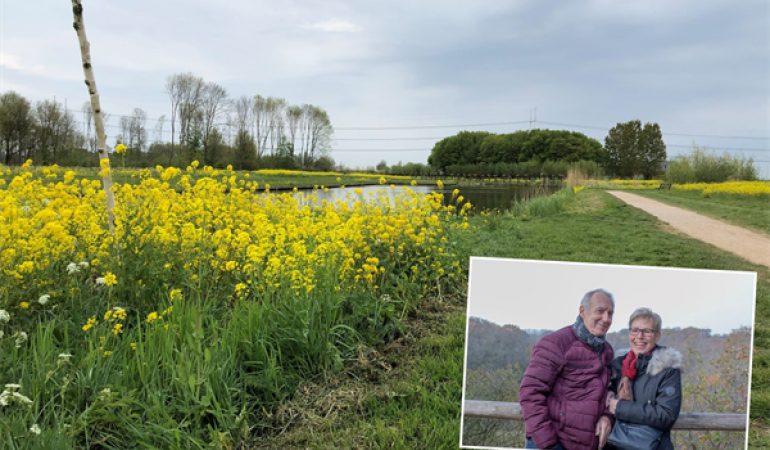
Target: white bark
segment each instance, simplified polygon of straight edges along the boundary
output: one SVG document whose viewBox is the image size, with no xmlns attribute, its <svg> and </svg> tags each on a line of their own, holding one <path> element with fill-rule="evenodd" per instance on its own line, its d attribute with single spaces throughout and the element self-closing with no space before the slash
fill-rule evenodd
<svg viewBox="0 0 770 450">
<path fill-rule="evenodd" d="M 82 15 L 83 11 L 81 0 L 72 0 L 73 13 L 74 19 L 73 27 L 75 28 L 79 41 L 81 50 L 82 62 L 85 75 L 85 83 L 88 87 L 98 141 L 98 151 L 100 160 L 109 160 L 108 154 L 106 148 L 106 137 L 97 88 L 91 63 L 90 50 L 90 45 L 87 39 Z M 106 195 L 106 203 L 108 215 L 108 220 L 110 232 L 114 235 L 114 209 L 115 205 L 112 187 L 111 171 L 103 175 L 102 179 L 104 188 Z"/>
</svg>

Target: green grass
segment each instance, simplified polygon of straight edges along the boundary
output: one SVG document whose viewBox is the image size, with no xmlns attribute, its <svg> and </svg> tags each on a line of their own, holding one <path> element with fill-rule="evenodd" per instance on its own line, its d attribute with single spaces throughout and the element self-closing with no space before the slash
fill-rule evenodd
<svg viewBox="0 0 770 450">
<path fill-rule="evenodd" d="M 370 349 L 377 357 L 361 359 L 342 375 L 313 383 L 302 403 L 289 406 L 295 416 L 303 419 L 288 424 L 285 432 L 266 441 L 252 443 L 256 447 L 295 448 L 454 448 L 458 446 L 460 424 L 465 298 L 461 288 L 458 295 L 427 301 L 406 323 L 406 336 L 397 344 Z M 478 256 L 714 269 L 758 271 L 758 284 L 751 414 L 750 448 L 770 447 L 770 278 L 770 269 L 758 266 L 699 241 L 667 233 L 655 218 L 601 191 L 582 191 L 564 211 L 524 221 L 501 216 L 476 216 L 471 219 L 477 231 L 452 237 L 466 264 L 468 256 Z M 338 398 L 333 416 L 319 417 L 306 405 L 317 405 L 330 396 Z M 341 399 L 333 393 L 356 392 Z"/>
<path fill-rule="evenodd" d="M 671 189 L 673 190 L 637 190 L 633 192 L 671 205 L 682 207 L 718 219 L 763 233 L 770 234 L 770 199 L 757 197 L 721 195 L 713 195 L 709 198 L 703 197 L 700 192 Z"/>
</svg>

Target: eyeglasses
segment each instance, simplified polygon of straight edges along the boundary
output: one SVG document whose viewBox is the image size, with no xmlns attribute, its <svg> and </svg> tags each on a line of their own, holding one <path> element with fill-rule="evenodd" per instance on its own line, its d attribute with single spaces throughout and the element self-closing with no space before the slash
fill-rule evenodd
<svg viewBox="0 0 770 450">
<path fill-rule="evenodd" d="M 635 328 L 630 330 L 630 335 L 635 336 L 639 336 L 637 335 L 641 334 L 646 337 L 651 336 L 654 332 L 654 330 L 650 329 L 639 329 Z"/>
</svg>

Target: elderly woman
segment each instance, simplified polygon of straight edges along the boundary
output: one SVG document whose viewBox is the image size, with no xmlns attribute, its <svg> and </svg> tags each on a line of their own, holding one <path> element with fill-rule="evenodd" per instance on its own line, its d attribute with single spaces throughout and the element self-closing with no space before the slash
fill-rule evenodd
<svg viewBox="0 0 770 450">
<path fill-rule="evenodd" d="M 649 448 L 659 450 L 674 450 L 669 433 L 679 415 L 682 397 L 681 377 L 682 359 L 681 354 L 674 349 L 656 345 L 661 337 L 662 320 L 659 315 L 647 308 L 638 308 L 629 318 L 629 333 L 630 351 L 618 351 L 611 365 L 612 375 L 607 403 L 608 408 L 615 417 L 615 427 L 625 427 L 626 432 L 630 429 L 632 444 L 624 444 L 623 429 L 613 430 L 607 449 L 621 449 L 644 448 L 638 445 L 649 441 Z M 612 441 L 620 439 L 620 443 L 612 444 Z"/>
</svg>

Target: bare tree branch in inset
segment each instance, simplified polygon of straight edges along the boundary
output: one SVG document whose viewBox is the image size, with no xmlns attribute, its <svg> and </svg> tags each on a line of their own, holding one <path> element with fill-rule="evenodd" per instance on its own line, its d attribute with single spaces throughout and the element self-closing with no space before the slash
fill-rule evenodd
<svg viewBox="0 0 770 450">
<path fill-rule="evenodd" d="M 109 169 L 109 159 L 106 147 L 106 136 L 97 87 L 95 81 L 90 54 L 90 45 L 87 39 L 83 18 L 83 8 L 80 0 L 72 0 L 73 13 L 74 21 L 73 26 L 77 34 L 80 45 L 82 60 L 82 64 L 85 76 L 85 83 L 88 88 L 94 117 L 95 127 L 98 139 L 98 149 L 100 162 L 105 165 L 105 169 Z M 108 221 L 110 232 L 114 235 L 114 210 L 115 204 L 112 186 L 111 171 L 102 169 L 102 176 L 103 184 L 106 196 L 106 203 L 108 215 Z"/>
</svg>

